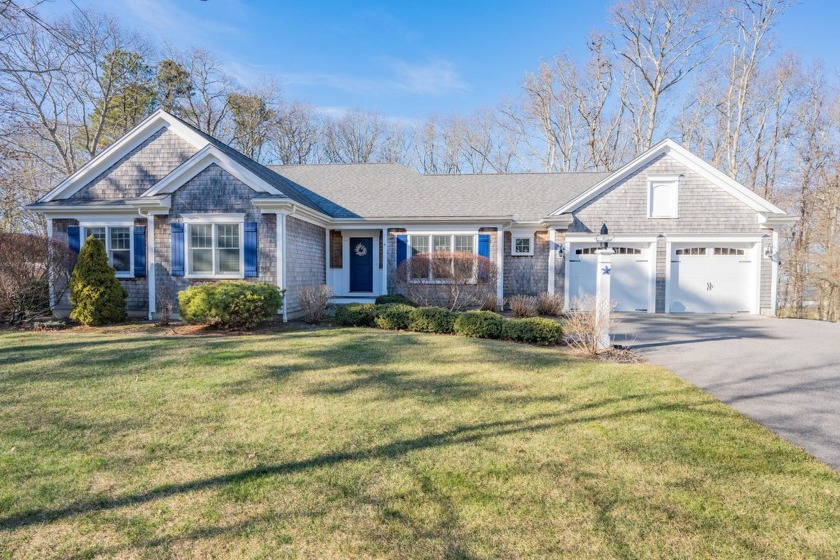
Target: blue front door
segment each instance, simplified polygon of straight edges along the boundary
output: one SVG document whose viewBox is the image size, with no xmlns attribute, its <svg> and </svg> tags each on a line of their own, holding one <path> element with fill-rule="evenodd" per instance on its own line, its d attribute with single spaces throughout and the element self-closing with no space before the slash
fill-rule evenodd
<svg viewBox="0 0 840 560">
<path fill-rule="evenodd" d="M 362 238 L 349 238 L 350 252 L 350 292 L 373 292 L 373 240 L 369 237 Z"/>
</svg>

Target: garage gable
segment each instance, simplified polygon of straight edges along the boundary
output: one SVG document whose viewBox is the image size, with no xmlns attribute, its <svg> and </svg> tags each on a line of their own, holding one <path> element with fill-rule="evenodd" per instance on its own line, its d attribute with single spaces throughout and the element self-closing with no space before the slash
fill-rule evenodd
<svg viewBox="0 0 840 560">
<path fill-rule="evenodd" d="M 554 213 L 570 215 L 574 218 L 570 231 L 585 232 L 597 231 L 601 223 L 606 222 L 614 232 L 655 233 L 670 232 L 745 233 L 759 232 L 764 221 L 770 215 L 786 215 L 783 211 L 697 158 L 670 140 L 666 140 L 611 175 Z"/>
</svg>

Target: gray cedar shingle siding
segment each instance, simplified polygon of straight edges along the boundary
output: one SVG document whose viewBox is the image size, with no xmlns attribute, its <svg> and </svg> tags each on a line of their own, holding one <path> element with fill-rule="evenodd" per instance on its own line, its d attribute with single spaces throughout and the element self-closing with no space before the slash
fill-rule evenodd
<svg viewBox="0 0 840 560">
<path fill-rule="evenodd" d="M 666 304 L 666 271 L 671 261 L 666 248 L 667 234 L 694 234 L 703 235 L 735 233 L 768 234 L 758 222 L 758 215 L 753 209 L 668 155 L 662 155 L 607 192 L 603 193 L 574 212 L 575 220 L 568 232 L 597 232 L 601 224 L 607 222 L 611 234 L 657 234 L 656 259 L 656 312 L 664 312 Z M 648 219 L 648 177 L 657 175 L 680 175 L 678 202 L 678 219 Z M 771 270 L 764 261 L 762 251 L 761 308 L 770 306 Z"/>
<path fill-rule="evenodd" d="M 540 230 L 535 233 L 532 239 L 534 249 L 533 256 L 513 256 L 511 248 L 512 232 L 505 232 L 504 260 L 504 298 L 519 294 L 524 295 L 537 295 L 548 291 L 548 265 L 549 247 L 547 230 Z"/>
<path fill-rule="evenodd" d="M 176 134 L 166 129 L 162 129 L 149 138 L 139 146 L 93 180 L 71 198 L 76 199 L 117 199 L 138 197 L 174 169 L 196 153 L 195 148 Z"/>
<path fill-rule="evenodd" d="M 286 244 L 287 248 L 286 263 L 286 292 L 285 296 L 287 315 L 294 316 L 300 313 L 302 309 L 298 300 L 300 289 L 304 287 L 325 284 L 326 256 L 326 229 L 291 216 L 286 216 Z"/>
<path fill-rule="evenodd" d="M 177 292 L 193 284 L 216 281 L 203 279 L 199 280 L 171 276 L 171 233 L 170 222 L 181 222 L 183 214 L 194 213 L 246 213 L 245 221 L 258 222 L 258 255 L 259 276 L 250 280 L 277 284 L 276 243 L 276 217 L 272 214 L 262 214 L 250 201 L 259 194 L 218 166 L 213 163 L 187 182 L 172 195 L 172 206 L 168 216 L 155 216 L 155 256 L 156 292 L 157 298 L 172 296 L 177 311 Z"/>
<path fill-rule="evenodd" d="M 569 232 L 597 232 L 602 222 L 606 222 L 612 234 L 677 233 L 713 234 L 718 233 L 758 233 L 762 231 L 755 211 L 742 202 L 668 155 L 662 155 L 618 185 L 587 203 L 573 213 L 576 219 L 570 228 Z M 657 175 L 681 175 L 679 191 L 679 219 L 652 219 L 647 217 L 648 189 L 648 177 Z"/>
</svg>

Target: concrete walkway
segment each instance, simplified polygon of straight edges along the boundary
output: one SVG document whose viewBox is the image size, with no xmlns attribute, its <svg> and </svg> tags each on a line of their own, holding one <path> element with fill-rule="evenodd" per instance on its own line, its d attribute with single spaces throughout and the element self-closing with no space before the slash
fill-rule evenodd
<svg viewBox="0 0 840 560">
<path fill-rule="evenodd" d="M 626 344 L 653 362 L 667 367 L 678 375 L 771 429 L 785 439 L 799 446 L 840 471 L 840 324 L 806 320 L 780 319 L 746 315 L 664 315 L 618 314 L 613 332 L 615 344 Z"/>
</svg>

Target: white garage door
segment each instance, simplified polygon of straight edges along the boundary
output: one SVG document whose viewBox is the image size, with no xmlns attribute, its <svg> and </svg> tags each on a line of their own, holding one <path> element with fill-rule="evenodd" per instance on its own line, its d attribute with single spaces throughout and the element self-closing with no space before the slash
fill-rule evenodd
<svg viewBox="0 0 840 560">
<path fill-rule="evenodd" d="M 672 244 L 669 299 L 668 310 L 672 313 L 721 313 L 752 312 L 757 284 L 754 249 L 750 244 L 694 244 Z"/>
<path fill-rule="evenodd" d="M 615 253 L 612 257 L 611 280 L 611 299 L 617 303 L 616 311 L 649 311 L 651 304 L 652 280 L 651 275 L 652 267 L 651 244 L 622 244 L 614 246 Z M 569 285 L 568 296 L 571 308 L 575 306 L 575 301 L 587 295 L 594 296 L 597 273 L 597 244 L 571 244 L 568 261 L 568 276 Z"/>
</svg>

